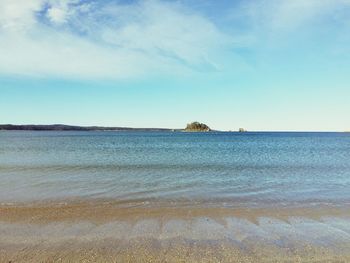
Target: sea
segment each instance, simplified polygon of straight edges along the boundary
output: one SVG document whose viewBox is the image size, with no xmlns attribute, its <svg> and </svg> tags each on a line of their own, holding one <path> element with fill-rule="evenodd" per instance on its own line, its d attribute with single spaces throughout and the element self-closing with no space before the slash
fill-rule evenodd
<svg viewBox="0 0 350 263">
<path fill-rule="evenodd" d="M 177 206 L 222 207 L 312 207 L 323 205 L 338 207 L 348 207 L 350 203 L 350 133 L 278 132 L 210 132 L 198 133 L 170 132 L 66 131 L 0 131 L 0 204 L 76 200 L 114 200 L 127 205 L 151 206 L 156 205 Z"/>
</svg>

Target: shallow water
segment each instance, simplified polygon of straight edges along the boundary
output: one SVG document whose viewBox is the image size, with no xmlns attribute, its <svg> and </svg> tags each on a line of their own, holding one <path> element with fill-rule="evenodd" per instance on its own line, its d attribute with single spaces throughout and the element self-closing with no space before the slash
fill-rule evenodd
<svg viewBox="0 0 350 263">
<path fill-rule="evenodd" d="M 287 220 L 279 220 L 274 218 L 262 217 L 256 222 L 234 217 L 227 217 L 217 220 L 206 217 L 194 217 L 190 219 L 172 219 L 164 221 L 157 218 L 141 219 L 135 222 L 125 221 L 113 221 L 101 224 L 85 221 L 71 223 L 65 222 L 52 222 L 44 224 L 32 224 L 0 222 L 0 262 L 6 262 L 350 262 L 350 245 L 349 218 L 322 218 L 318 220 L 296 217 L 292 217 Z"/>
<path fill-rule="evenodd" d="M 150 205 L 163 202 L 175 205 L 196 205 L 225 207 L 316 206 L 320 204 L 332 206 L 348 206 L 350 202 L 350 135 L 345 133 L 199 133 L 163 132 L 47 132 L 1 131 L 0 136 L 0 202 L 26 202 L 77 199 L 110 199 L 128 202 L 138 202 L 142 205 Z"/>
</svg>

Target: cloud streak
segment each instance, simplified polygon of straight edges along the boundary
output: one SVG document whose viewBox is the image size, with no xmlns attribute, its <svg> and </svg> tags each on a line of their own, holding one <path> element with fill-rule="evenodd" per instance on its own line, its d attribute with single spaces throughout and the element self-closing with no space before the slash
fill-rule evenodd
<svg viewBox="0 0 350 263">
<path fill-rule="evenodd" d="M 3 8 L 0 14 L 0 73 L 5 74 L 36 76 L 48 76 L 68 78 L 126 78 L 152 74 L 174 74 L 201 70 L 210 71 L 218 69 L 216 58 L 220 52 L 232 43 L 232 38 L 219 31 L 212 22 L 193 11 L 177 3 L 168 3 L 156 1 L 144 1 L 131 4 L 118 4 L 107 2 L 68 0 L 0 0 L 0 4 Z"/>
</svg>

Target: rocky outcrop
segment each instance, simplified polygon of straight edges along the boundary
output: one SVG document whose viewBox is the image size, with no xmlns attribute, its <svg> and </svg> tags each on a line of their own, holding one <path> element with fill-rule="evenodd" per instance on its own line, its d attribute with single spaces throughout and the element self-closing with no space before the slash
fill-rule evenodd
<svg viewBox="0 0 350 263">
<path fill-rule="evenodd" d="M 186 129 L 185 127 L 184 131 L 191 132 L 207 132 L 211 130 L 208 125 L 201 123 L 197 122 L 193 122 L 188 124 L 187 123 Z"/>
</svg>

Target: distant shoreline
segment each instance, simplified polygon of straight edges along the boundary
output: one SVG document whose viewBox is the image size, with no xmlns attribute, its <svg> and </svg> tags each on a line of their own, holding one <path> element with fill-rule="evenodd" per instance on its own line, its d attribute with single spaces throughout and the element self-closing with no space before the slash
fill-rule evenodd
<svg viewBox="0 0 350 263">
<path fill-rule="evenodd" d="M 4 125 L 0 125 L 0 130 L 13 131 L 183 131 L 180 129 L 158 128 L 141 128 L 121 127 L 115 127 L 93 126 L 84 126 L 64 125 L 60 124 L 46 125 L 20 125 L 6 124 L 2 124 Z"/>
<path fill-rule="evenodd" d="M 242 132 L 234 130 L 220 130 L 198 131 L 189 131 L 185 129 L 159 128 L 144 128 L 122 127 L 118 127 L 96 126 L 81 126 L 75 125 L 53 124 L 49 125 L 33 124 L 18 125 L 14 124 L 0 124 L 0 131 L 140 131 L 169 132 L 182 132 L 189 133 L 198 132 L 205 133 L 220 132 L 245 133 L 266 133 L 264 132 L 273 133 L 273 132 L 280 133 L 350 133 L 350 131 L 292 131 L 285 130 L 265 131 L 248 131 Z"/>
</svg>

